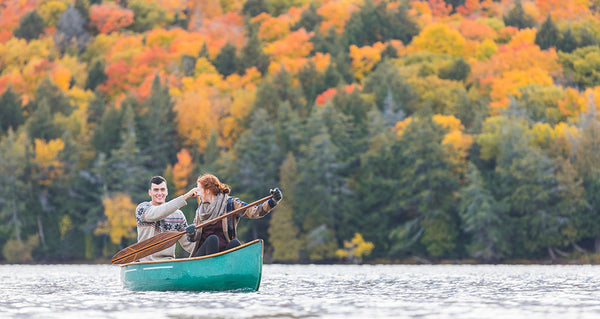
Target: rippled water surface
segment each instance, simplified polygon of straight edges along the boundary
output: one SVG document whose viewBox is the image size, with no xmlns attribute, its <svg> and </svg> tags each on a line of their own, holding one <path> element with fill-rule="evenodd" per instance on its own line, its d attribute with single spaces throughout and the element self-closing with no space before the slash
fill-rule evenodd
<svg viewBox="0 0 600 319">
<path fill-rule="evenodd" d="M 132 292 L 121 287 L 118 266 L 110 265 L 2 265 L 0 269 L 0 318 L 512 318 L 600 318 L 600 266 L 492 266 L 452 265 L 418 266 L 396 265 L 392 266 L 288 265 L 264 265 L 260 290 L 256 292 Z"/>
</svg>

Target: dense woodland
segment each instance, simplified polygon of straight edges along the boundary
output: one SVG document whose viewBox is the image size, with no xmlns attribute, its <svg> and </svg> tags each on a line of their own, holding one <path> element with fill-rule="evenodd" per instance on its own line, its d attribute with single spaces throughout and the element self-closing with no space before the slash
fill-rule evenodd
<svg viewBox="0 0 600 319">
<path fill-rule="evenodd" d="M 136 241 L 134 209 L 139 202 L 148 200 L 148 180 L 155 174 L 168 178 L 171 199 L 195 185 L 196 176 L 209 171 L 231 186 L 233 195 L 249 202 L 267 196 L 271 187 L 281 187 L 285 198 L 275 212 L 260 220 L 241 220 L 241 240 L 264 238 L 267 262 L 374 262 L 468 260 L 483 262 L 509 262 L 517 260 L 596 261 L 600 247 L 600 114 L 600 0 L 483 0 L 378 0 L 0 0 L 0 262 L 49 262 L 102 261 Z M 191 200 L 182 210 L 191 222 L 197 204 Z"/>
</svg>

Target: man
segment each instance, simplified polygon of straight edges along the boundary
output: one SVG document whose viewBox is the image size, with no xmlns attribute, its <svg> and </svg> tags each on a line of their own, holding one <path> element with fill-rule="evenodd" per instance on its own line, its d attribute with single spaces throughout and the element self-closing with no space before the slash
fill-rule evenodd
<svg viewBox="0 0 600 319">
<path fill-rule="evenodd" d="M 166 203 L 166 198 L 168 194 L 167 182 L 162 176 L 154 176 L 150 181 L 148 193 L 152 201 L 140 203 L 136 209 L 136 218 L 137 222 L 138 242 L 142 241 L 164 232 L 185 230 L 188 225 L 185 216 L 179 209 L 187 204 L 186 199 L 197 196 L 197 187 L 193 188 L 186 193 Z M 149 261 L 169 259 L 175 258 L 175 251 L 176 245 L 173 246 L 156 253 L 140 259 L 139 261 Z M 187 236 L 182 236 L 179 242 L 185 251 L 192 252 L 195 243 L 188 241 Z"/>
</svg>

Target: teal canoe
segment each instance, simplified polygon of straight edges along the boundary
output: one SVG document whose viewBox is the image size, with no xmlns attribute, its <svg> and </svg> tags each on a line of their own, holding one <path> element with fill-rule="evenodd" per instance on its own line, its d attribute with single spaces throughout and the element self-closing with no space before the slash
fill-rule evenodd
<svg viewBox="0 0 600 319">
<path fill-rule="evenodd" d="M 230 250 L 211 255 L 192 258 L 172 259 L 164 261 L 137 262 L 121 265 L 121 280 L 124 288 L 136 291 L 224 291 L 234 290 L 253 291 L 258 290 L 261 279 L 263 259 L 263 242 L 260 238 Z"/>
</svg>

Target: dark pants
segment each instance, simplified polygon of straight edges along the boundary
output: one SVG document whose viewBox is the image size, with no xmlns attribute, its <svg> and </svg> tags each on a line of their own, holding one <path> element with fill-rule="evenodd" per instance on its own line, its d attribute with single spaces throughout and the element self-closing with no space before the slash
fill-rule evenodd
<svg viewBox="0 0 600 319">
<path fill-rule="evenodd" d="M 211 235 L 207 237 L 207 238 L 198 249 L 193 257 L 197 257 L 202 256 L 213 254 L 219 252 L 219 238 L 215 235 Z M 233 239 L 226 245 L 225 250 L 229 250 L 230 249 L 242 245 L 238 239 Z"/>
</svg>

